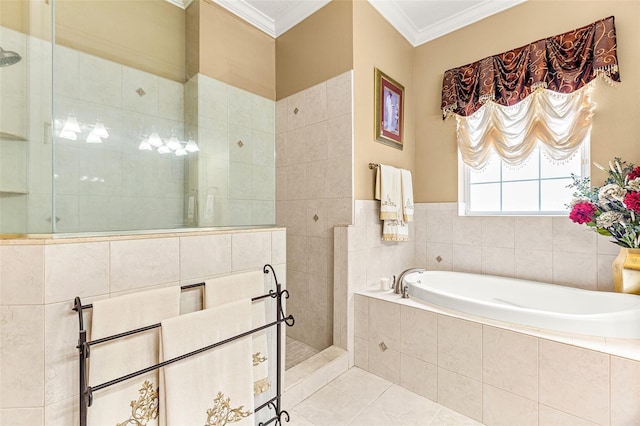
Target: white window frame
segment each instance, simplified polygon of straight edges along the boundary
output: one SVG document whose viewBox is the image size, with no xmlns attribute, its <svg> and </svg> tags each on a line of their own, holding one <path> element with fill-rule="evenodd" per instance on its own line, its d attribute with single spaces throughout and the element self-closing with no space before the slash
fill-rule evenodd
<svg viewBox="0 0 640 426">
<path fill-rule="evenodd" d="M 458 214 L 462 216 L 567 216 L 569 211 L 485 211 L 481 212 L 469 210 L 469 205 L 467 201 L 470 193 L 470 168 L 464 163 L 458 149 Z M 581 177 L 590 177 L 590 134 L 589 134 L 582 143 L 577 153 L 581 156 Z M 538 177 L 538 182 L 545 180 Z M 569 199 L 565 201 L 568 205 L 571 200 Z M 550 180 L 559 178 L 550 178 Z"/>
</svg>

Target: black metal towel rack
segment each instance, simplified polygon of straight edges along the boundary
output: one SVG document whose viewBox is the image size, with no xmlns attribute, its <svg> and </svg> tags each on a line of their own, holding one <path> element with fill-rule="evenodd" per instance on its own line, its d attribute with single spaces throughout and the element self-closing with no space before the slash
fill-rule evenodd
<svg viewBox="0 0 640 426">
<path fill-rule="evenodd" d="M 281 341 L 282 335 L 281 324 L 284 323 L 290 327 L 294 325 L 294 319 L 292 315 L 285 316 L 282 302 L 282 298 L 289 299 L 289 293 L 278 281 L 275 271 L 270 263 L 263 266 L 264 274 L 272 273 L 276 284 L 276 290 L 271 290 L 266 294 L 253 298 L 252 302 L 267 298 L 276 298 L 276 321 L 274 321 L 240 334 L 199 349 L 145 368 L 91 387 L 87 382 L 87 360 L 90 356 L 90 347 L 102 343 L 160 327 L 162 324 L 155 324 L 91 341 L 87 341 L 87 332 L 84 326 L 83 310 L 93 308 L 92 304 L 82 305 L 80 297 L 75 297 L 73 310 L 77 312 L 79 323 L 79 338 L 77 348 L 79 352 L 79 391 L 80 413 L 80 426 L 86 426 L 88 408 L 93 404 L 93 392 L 97 391 L 190 357 L 274 326 L 276 327 L 276 395 L 256 408 L 254 413 L 267 407 L 275 410 L 275 415 L 265 422 L 258 423 L 262 426 L 266 426 L 275 421 L 276 426 L 282 424 L 282 420 L 289 421 L 289 413 L 281 408 Z M 181 286 L 182 291 L 198 287 L 204 286 L 204 281 L 200 283 Z"/>
</svg>

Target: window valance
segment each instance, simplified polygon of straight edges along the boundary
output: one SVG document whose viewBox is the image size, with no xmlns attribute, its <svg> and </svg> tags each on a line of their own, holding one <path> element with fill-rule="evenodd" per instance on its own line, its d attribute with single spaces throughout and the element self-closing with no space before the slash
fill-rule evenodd
<svg viewBox="0 0 640 426">
<path fill-rule="evenodd" d="M 542 88 L 561 93 L 571 93 L 585 86 L 600 74 L 610 82 L 620 82 L 616 49 L 616 35 L 613 16 L 612 16 L 566 33 L 546 38 L 507 52 L 485 58 L 476 62 L 446 71 L 443 79 L 442 102 L 443 119 L 449 115 L 468 116 L 474 114 L 489 100 L 503 106 L 511 106 L 523 100 L 537 89 Z"/>
</svg>

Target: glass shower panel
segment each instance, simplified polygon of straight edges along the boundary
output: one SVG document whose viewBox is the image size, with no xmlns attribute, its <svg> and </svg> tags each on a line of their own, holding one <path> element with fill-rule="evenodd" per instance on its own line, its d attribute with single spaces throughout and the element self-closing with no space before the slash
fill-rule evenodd
<svg viewBox="0 0 640 426">
<path fill-rule="evenodd" d="M 38 2 L 2 2 L 0 17 L 0 91 L 0 234 L 51 233 L 51 145 L 50 141 L 51 105 L 51 18 L 49 6 Z"/>
</svg>

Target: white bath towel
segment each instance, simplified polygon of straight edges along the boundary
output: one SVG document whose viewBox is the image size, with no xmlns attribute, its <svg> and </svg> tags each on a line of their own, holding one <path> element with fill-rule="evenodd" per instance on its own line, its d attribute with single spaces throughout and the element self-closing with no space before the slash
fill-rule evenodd
<svg viewBox="0 0 640 426">
<path fill-rule="evenodd" d="M 377 200 L 380 200 L 380 220 L 393 219 L 400 219 L 398 215 L 400 210 L 402 200 L 401 195 L 401 182 L 399 170 L 391 166 L 384 165 L 380 165 L 376 172 L 376 183 L 375 196 Z"/>
<path fill-rule="evenodd" d="M 382 240 L 387 241 L 408 241 L 409 237 L 408 226 L 403 217 L 402 176 L 401 170 L 390 166 L 380 165 L 377 171 L 376 178 L 376 199 L 380 199 L 380 219 L 383 220 Z"/>
<path fill-rule="evenodd" d="M 162 289 L 139 292 L 97 301 L 93 303 L 91 338 L 93 340 L 159 323 L 163 320 L 179 315 L 181 290 L 177 285 Z M 88 412 L 88 424 L 93 426 L 100 425 L 134 424 L 136 420 L 150 426 L 158 424 L 158 398 L 159 372 L 156 370 L 96 392 L 94 396 L 94 402 Z M 89 365 L 89 384 L 94 386 L 159 363 L 159 328 L 144 332 L 92 346 L 90 350 Z"/>
<path fill-rule="evenodd" d="M 409 222 L 413 221 L 414 209 L 413 194 L 412 179 L 412 175 L 411 171 L 405 169 L 401 169 L 401 182 L 402 204 L 403 218 L 404 222 Z"/>
<path fill-rule="evenodd" d="M 164 397 L 164 424 L 170 426 L 193 425 L 222 425 L 227 424 L 254 425 L 254 413 L 251 354 L 252 348 L 252 338 L 247 336 L 171 364 L 162 369 Z M 251 301 L 247 299 L 183 315 L 162 322 L 162 352 L 165 361 L 205 347 L 242 333 L 251 329 Z"/>
<path fill-rule="evenodd" d="M 215 307 L 227 303 L 247 298 L 251 298 L 263 295 L 265 291 L 264 287 L 264 274 L 262 270 L 230 275 L 205 281 L 205 309 Z M 253 334 L 253 348 L 252 355 L 254 383 L 254 393 L 257 395 L 266 391 L 271 387 L 268 376 L 268 344 L 266 331 Z M 252 306 L 252 327 L 256 328 L 266 324 L 265 301 L 255 301 Z"/>
</svg>

